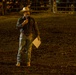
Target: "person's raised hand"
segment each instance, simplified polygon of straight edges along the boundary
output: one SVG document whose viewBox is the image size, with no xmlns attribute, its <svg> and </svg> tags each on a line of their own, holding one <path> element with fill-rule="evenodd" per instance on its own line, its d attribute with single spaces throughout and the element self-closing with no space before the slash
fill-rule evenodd
<svg viewBox="0 0 76 75">
<path fill-rule="evenodd" d="M 28 23 L 28 19 L 27 19 L 23 21 L 22 26 L 26 25 Z"/>
</svg>

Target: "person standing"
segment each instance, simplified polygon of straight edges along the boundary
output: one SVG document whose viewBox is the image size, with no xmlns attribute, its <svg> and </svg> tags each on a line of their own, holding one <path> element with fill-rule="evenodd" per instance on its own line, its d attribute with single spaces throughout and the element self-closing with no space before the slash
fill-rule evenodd
<svg viewBox="0 0 76 75">
<path fill-rule="evenodd" d="M 26 56 L 26 66 L 32 66 L 30 65 L 31 61 L 31 56 L 32 46 L 32 42 L 34 38 L 38 37 L 38 39 L 40 39 L 40 35 L 39 30 L 37 24 L 37 22 L 35 22 L 34 18 L 31 17 L 30 13 L 30 9 L 27 7 L 22 7 L 24 8 L 20 11 L 24 14 L 23 15 L 22 17 L 18 19 L 17 23 L 16 27 L 17 25 L 17 27 L 20 31 L 19 43 L 19 47 L 17 57 L 17 61 L 16 66 L 20 66 L 21 58 L 22 51 L 23 52 L 27 55 Z M 24 52 L 23 50 L 24 50 L 26 51 Z M 33 37 L 34 36 L 36 37 Z"/>
</svg>

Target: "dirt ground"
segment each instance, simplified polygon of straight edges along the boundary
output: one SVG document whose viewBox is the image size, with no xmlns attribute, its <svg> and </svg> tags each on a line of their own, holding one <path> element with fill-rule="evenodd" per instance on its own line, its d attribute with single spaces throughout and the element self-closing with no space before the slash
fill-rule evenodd
<svg viewBox="0 0 76 75">
<path fill-rule="evenodd" d="M 0 75 L 76 75 L 76 15 L 61 15 L 57 14 L 53 15 L 51 14 L 49 15 L 45 14 L 41 14 L 40 16 L 35 14 L 34 16 L 36 21 L 38 21 L 39 31 L 40 29 L 41 39 L 42 43 L 38 49 L 36 49 L 33 45 L 32 56 L 31 63 L 31 67 L 26 67 L 25 62 L 25 54 L 22 55 L 22 60 L 20 68 L 15 66 L 16 62 L 16 57 L 18 48 L 19 30 L 16 29 L 16 25 L 17 19 L 21 16 L 1 16 L 0 19 Z"/>
</svg>

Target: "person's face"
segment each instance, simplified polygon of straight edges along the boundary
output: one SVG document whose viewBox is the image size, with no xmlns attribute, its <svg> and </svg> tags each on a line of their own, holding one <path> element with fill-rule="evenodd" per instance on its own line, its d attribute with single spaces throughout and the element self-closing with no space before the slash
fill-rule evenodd
<svg viewBox="0 0 76 75">
<path fill-rule="evenodd" d="M 30 17 L 30 12 L 28 11 L 26 12 L 24 12 L 24 16 L 25 16 L 29 15 Z"/>
</svg>

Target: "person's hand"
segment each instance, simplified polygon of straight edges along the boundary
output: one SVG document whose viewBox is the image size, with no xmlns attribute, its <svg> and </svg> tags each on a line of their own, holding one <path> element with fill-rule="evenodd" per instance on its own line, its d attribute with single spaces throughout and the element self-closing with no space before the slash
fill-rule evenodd
<svg viewBox="0 0 76 75">
<path fill-rule="evenodd" d="M 22 24 L 23 26 L 28 23 L 28 19 L 24 20 Z"/>
<path fill-rule="evenodd" d="M 38 40 L 42 40 L 41 39 L 39 35 L 37 36 Z"/>
</svg>

